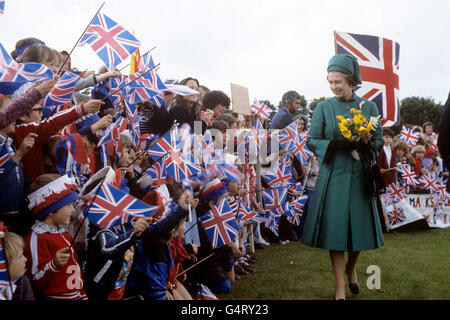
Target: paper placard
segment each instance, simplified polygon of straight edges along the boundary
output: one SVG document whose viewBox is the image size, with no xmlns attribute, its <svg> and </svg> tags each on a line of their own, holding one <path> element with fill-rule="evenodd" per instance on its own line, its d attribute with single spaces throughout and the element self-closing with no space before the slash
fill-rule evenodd
<svg viewBox="0 0 450 320">
<path fill-rule="evenodd" d="M 251 115 L 251 111 L 249 99 L 249 93 L 248 88 L 235 84 L 231 83 L 232 108 L 233 112 L 240 114 L 247 115 Z"/>
</svg>

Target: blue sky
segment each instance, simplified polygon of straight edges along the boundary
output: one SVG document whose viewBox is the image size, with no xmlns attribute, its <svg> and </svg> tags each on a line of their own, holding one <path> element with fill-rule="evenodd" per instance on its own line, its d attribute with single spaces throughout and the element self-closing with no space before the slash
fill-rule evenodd
<svg viewBox="0 0 450 320">
<path fill-rule="evenodd" d="M 449 40 L 450 28 L 450 0 L 355 1 L 349 0 L 320 1 L 254 0 L 246 1 L 190 0 L 166 1 L 108 0 L 101 11 L 129 30 L 134 30 L 136 36 L 142 43 L 141 54 L 155 46 L 154 60 L 161 63 L 159 74 L 164 78 L 180 79 L 190 76 L 198 78 L 200 83 L 211 89 L 222 90 L 229 94 L 231 82 L 248 87 L 251 99 L 267 99 L 277 105 L 285 91 L 295 90 L 309 99 L 332 95 L 326 81 L 326 66 L 330 57 L 334 54 L 333 30 L 386 37 L 400 43 L 400 98 L 411 96 L 429 97 L 444 104 L 450 89 L 450 44 Z M 8 51 L 12 50 L 17 40 L 31 36 L 39 38 L 55 49 L 69 51 L 103 1 L 82 0 L 72 1 L 44 0 L 6 0 L 5 14 L 0 16 L 1 42 Z M 73 53 L 73 65 L 81 69 L 97 70 L 101 65 L 101 60 L 87 47 L 76 48 Z"/>
</svg>

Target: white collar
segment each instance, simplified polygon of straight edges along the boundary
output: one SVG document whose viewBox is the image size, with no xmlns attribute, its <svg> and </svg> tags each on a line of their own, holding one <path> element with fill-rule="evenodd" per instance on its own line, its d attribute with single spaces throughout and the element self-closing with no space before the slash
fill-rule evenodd
<svg viewBox="0 0 450 320">
<path fill-rule="evenodd" d="M 56 230 L 50 226 L 41 221 L 36 221 L 34 225 L 30 228 L 37 234 L 50 233 L 54 234 L 61 233 L 65 232 L 65 229 L 60 225 L 59 224 Z"/>
</svg>

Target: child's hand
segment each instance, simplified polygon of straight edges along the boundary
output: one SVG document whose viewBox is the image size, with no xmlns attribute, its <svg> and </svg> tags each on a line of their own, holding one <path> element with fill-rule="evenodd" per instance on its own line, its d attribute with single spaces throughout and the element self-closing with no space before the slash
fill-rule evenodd
<svg viewBox="0 0 450 320">
<path fill-rule="evenodd" d="M 68 247 L 60 249 L 56 253 L 54 259 L 55 266 L 59 268 L 63 267 L 68 261 L 70 257 L 70 255 L 68 252 Z"/>
<path fill-rule="evenodd" d="M 139 237 L 148 227 L 149 225 L 153 220 L 153 218 L 151 217 L 147 217 L 145 218 L 139 218 L 136 222 L 134 226 L 134 234 Z"/>
<path fill-rule="evenodd" d="M 37 89 L 41 94 L 42 95 L 49 93 L 54 86 L 56 84 L 60 77 L 59 75 L 56 75 L 54 78 L 43 82 L 38 86 L 37 85 Z"/>
<path fill-rule="evenodd" d="M 33 147 L 35 143 L 35 139 L 36 139 L 38 135 L 35 133 L 30 132 L 23 140 L 20 145 L 18 151 L 20 154 L 24 155 Z"/>
<path fill-rule="evenodd" d="M 127 167 L 121 167 L 123 168 L 119 168 L 120 174 L 120 178 L 123 179 L 124 179 L 127 172 Z"/>
<path fill-rule="evenodd" d="M 111 124 L 112 120 L 113 120 L 112 115 L 107 115 L 103 117 L 98 121 L 91 126 L 91 130 L 95 133 L 100 130 L 106 128 Z"/>
<path fill-rule="evenodd" d="M 196 199 L 191 199 L 190 204 L 191 208 L 194 209 L 198 206 L 199 200 L 198 198 L 194 198 Z"/>
<path fill-rule="evenodd" d="M 100 111 L 100 107 L 104 104 L 104 101 L 100 100 L 96 99 L 98 100 L 91 100 L 84 104 L 83 105 L 84 111 L 87 113 L 96 113 Z"/>
</svg>

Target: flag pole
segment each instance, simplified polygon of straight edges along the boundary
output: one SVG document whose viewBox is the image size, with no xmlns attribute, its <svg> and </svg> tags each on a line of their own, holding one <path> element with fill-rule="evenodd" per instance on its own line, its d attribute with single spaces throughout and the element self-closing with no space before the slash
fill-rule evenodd
<svg viewBox="0 0 450 320">
<path fill-rule="evenodd" d="M 102 8 L 105 4 L 105 2 L 104 1 L 98 10 L 87 26 L 75 44 L 64 61 L 57 74 L 59 74 L 67 62 L 69 58 L 78 44 L 81 39 L 84 35 L 91 24 Z"/>
<path fill-rule="evenodd" d="M 177 278 L 198 265 L 208 259 L 214 255 L 215 255 L 216 252 L 213 252 L 213 253 L 201 260 L 185 270 L 181 273 L 177 275 Z"/>
</svg>

